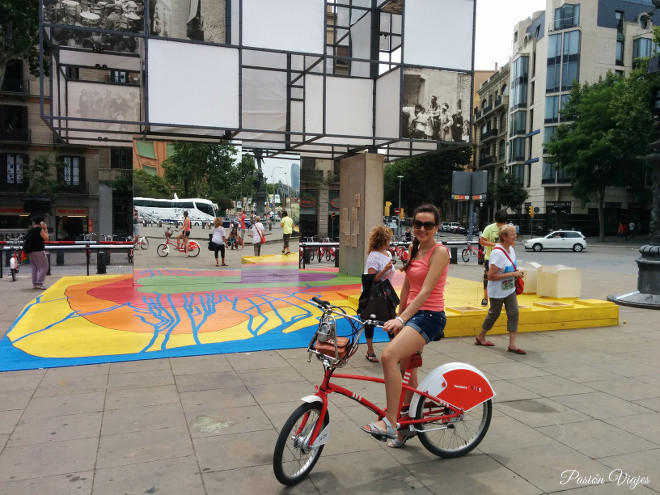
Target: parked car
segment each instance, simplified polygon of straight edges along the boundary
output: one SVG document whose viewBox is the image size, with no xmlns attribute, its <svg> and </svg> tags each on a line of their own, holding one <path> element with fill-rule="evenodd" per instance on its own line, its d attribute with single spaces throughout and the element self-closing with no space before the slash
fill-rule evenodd
<svg viewBox="0 0 660 495">
<path fill-rule="evenodd" d="M 450 222 L 443 222 L 442 221 L 440 230 L 444 232 L 449 232 L 450 224 Z"/>
<path fill-rule="evenodd" d="M 585 238 L 581 232 L 575 231 L 567 231 L 559 230 L 552 232 L 544 237 L 532 238 L 525 241 L 524 245 L 525 249 L 530 249 L 534 251 L 539 252 L 545 249 L 570 249 L 576 252 L 582 252 L 587 246 Z"/>
</svg>

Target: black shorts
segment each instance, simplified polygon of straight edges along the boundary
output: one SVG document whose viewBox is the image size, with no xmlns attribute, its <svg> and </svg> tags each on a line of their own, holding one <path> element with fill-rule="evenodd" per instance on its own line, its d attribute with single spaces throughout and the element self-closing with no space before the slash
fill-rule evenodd
<svg viewBox="0 0 660 495">
<path fill-rule="evenodd" d="M 184 237 L 188 238 L 190 235 L 191 231 L 183 231 L 183 233 Z"/>
</svg>

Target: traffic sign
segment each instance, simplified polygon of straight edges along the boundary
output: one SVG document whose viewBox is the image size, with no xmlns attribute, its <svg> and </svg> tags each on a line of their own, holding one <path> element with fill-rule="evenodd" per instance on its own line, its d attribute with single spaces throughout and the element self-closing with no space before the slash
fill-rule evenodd
<svg viewBox="0 0 660 495">
<path fill-rule="evenodd" d="M 394 211 L 394 215 L 397 216 L 400 214 L 400 208 L 394 208 L 393 211 Z"/>
</svg>

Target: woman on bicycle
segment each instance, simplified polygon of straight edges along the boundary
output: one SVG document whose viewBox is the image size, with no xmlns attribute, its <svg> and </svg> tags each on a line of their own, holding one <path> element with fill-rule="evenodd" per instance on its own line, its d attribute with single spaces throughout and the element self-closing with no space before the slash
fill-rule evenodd
<svg viewBox="0 0 660 495">
<path fill-rule="evenodd" d="M 398 435 L 396 422 L 402 386 L 402 378 L 399 363 L 404 370 L 409 357 L 432 341 L 442 339 L 446 322 L 444 310 L 444 291 L 449 265 L 449 250 L 435 241 L 434 236 L 438 229 L 440 218 L 439 210 L 433 205 L 422 205 L 415 210 L 413 225 L 414 238 L 409 260 L 402 269 L 406 275 L 401 292 L 398 316 L 386 322 L 383 327 L 394 338 L 385 348 L 381 357 L 386 391 L 387 415 L 380 421 L 363 426 L 363 430 L 380 439 L 391 438 L 390 447 L 402 447 L 407 439 Z M 417 374 L 415 368 L 408 384 L 413 387 L 417 387 Z"/>
</svg>

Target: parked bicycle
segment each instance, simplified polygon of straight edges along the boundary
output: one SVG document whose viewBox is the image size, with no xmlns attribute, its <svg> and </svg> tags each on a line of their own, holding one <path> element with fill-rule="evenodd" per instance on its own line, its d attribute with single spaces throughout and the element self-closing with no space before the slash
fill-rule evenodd
<svg viewBox="0 0 660 495">
<path fill-rule="evenodd" d="M 484 256 L 484 251 L 481 245 L 474 246 L 468 245 L 461 253 L 463 261 L 468 263 L 471 257 L 476 256 L 478 261 L 483 260 Z"/>
<path fill-rule="evenodd" d="M 149 245 L 149 239 L 144 236 L 138 236 L 138 241 L 134 244 L 141 249 L 144 250 L 148 249 Z"/>
<path fill-rule="evenodd" d="M 385 379 L 378 377 L 335 373 L 336 369 L 344 366 L 357 350 L 359 340 L 365 325 L 383 326 L 378 320 L 364 320 L 347 314 L 345 310 L 313 296 L 312 300 L 322 312 L 317 329 L 308 346 L 308 361 L 314 355 L 323 363 L 324 377 L 315 394 L 302 397 L 303 404 L 294 411 L 284 425 L 279 435 L 274 449 L 273 466 L 275 477 L 284 485 L 295 485 L 311 472 L 330 437 L 328 406 L 328 395 L 334 392 L 353 400 L 375 413 L 380 420 L 387 412 L 355 392 L 330 382 L 333 378 L 383 383 Z M 433 454 L 446 458 L 460 457 L 474 449 L 486 435 L 492 417 L 492 398 L 495 394 L 488 380 L 482 372 L 468 364 L 455 362 L 442 365 L 433 370 L 414 388 L 409 385 L 411 371 L 422 364 L 421 354 L 414 354 L 409 361 L 404 376 L 397 417 L 399 432 L 406 437 L 418 436 L 422 444 Z M 409 404 L 403 403 L 407 390 L 414 393 Z M 339 336 L 337 332 L 344 332 L 348 336 Z"/>
<path fill-rule="evenodd" d="M 182 253 L 186 252 L 185 251 L 185 247 L 183 243 L 179 246 L 171 240 L 172 232 L 168 227 L 165 231 L 165 243 L 160 244 L 157 248 L 156 251 L 159 256 L 164 257 L 168 256 L 171 246 L 176 250 Z M 199 255 L 200 251 L 200 247 L 198 243 L 193 240 L 188 240 L 188 250 L 187 254 L 191 257 L 195 257 Z"/>
</svg>

